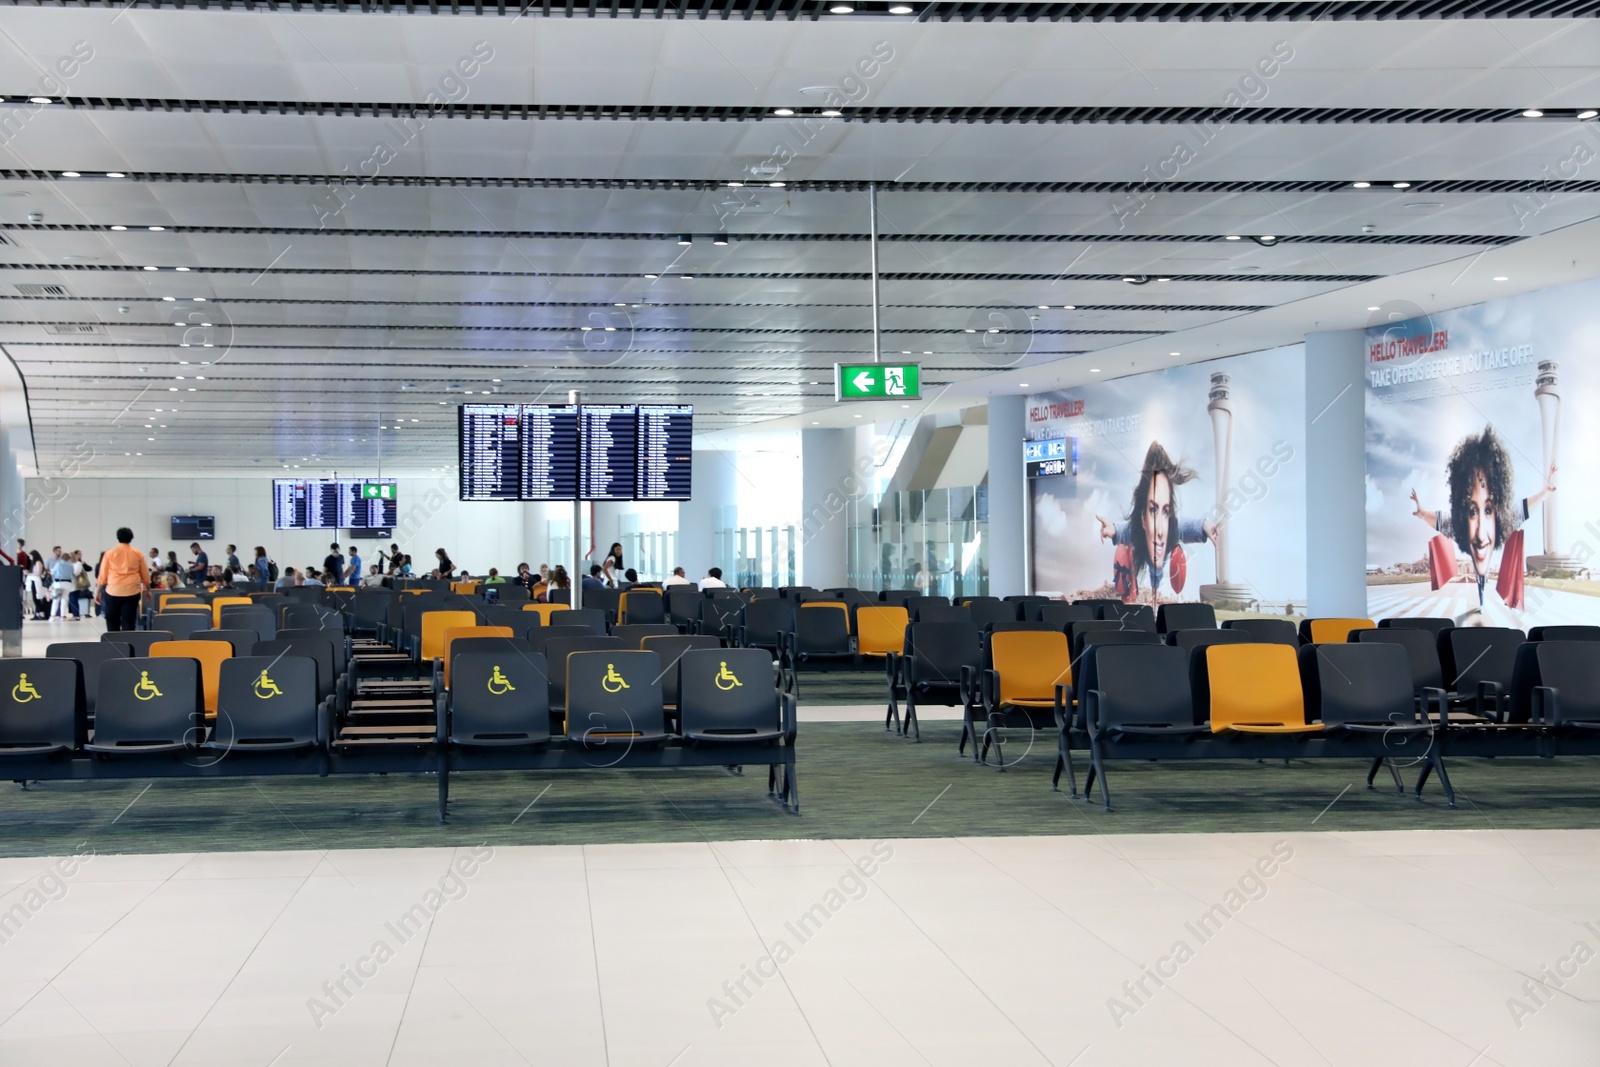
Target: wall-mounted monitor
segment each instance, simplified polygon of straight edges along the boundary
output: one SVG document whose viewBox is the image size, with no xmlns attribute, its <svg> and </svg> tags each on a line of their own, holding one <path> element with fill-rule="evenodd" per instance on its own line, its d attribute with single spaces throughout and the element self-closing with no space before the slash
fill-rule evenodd
<svg viewBox="0 0 1600 1067">
<path fill-rule="evenodd" d="M 336 479 L 274 479 L 274 529 L 302 529 L 367 531 L 390 530 L 397 524 L 398 498 L 397 483 L 392 479 L 360 478 Z"/>
<path fill-rule="evenodd" d="M 688 405 L 565 405 L 466 404 L 459 408 L 460 499 L 465 501 L 518 500 L 527 502 L 585 500 L 683 501 L 691 498 L 693 407 Z"/>
<path fill-rule="evenodd" d="M 171 539 L 175 541 L 185 541 L 189 542 L 215 540 L 215 516 L 171 516 Z"/>
</svg>

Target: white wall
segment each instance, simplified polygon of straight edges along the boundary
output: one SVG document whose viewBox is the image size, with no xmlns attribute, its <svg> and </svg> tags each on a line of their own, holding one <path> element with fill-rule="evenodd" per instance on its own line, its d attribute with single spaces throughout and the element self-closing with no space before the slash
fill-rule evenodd
<svg viewBox="0 0 1600 1067">
<path fill-rule="evenodd" d="M 178 551 L 181 562 L 188 560 L 188 545 L 170 543 L 170 518 L 174 515 L 214 515 L 218 539 L 206 549 L 215 562 L 226 544 L 236 543 L 247 566 L 254 546 L 263 545 L 280 566 L 320 566 L 334 535 L 329 531 L 277 531 L 272 528 L 272 478 L 94 478 L 81 476 L 55 485 L 55 501 L 47 502 L 28 518 L 23 536 L 46 552 L 55 544 L 93 556 L 114 544 L 116 528 L 125 524 L 134 530 L 137 547 Z M 424 571 L 432 564 L 434 548 L 445 547 L 456 564 L 481 574 L 490 566 L 512 569 L 524 554 L 524 507 L 513 503 L 460 502 L 454 476 L 398 478 L 400 524 L 394 537 Z M 375 561 L 372 539 L 354 539 L 366 560 Z M 337 534 L 342 545 L 353 543 L 350 531 Z M 30 493 L 41 487 L 37 479 L 27 480 Z"/>
</svg>

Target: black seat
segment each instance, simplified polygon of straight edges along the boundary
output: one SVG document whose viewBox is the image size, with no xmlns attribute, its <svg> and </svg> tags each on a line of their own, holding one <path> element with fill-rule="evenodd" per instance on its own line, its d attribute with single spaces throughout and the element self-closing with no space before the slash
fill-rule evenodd
<svg viewBox="0 0 1600 1067">
<path fill-rule="evenodd" d="M 784 694 L 776 681 L 776 663 L 765 650 L 755 649 L 686 650 L 679 661 L 680 688 L 679 711 L 681 736 L 697 744 L 778 742 L 784 738 L 783 701 L 795 699 Z"/>
<path fill-rule="evenodd" d="M 696 650 L 717 649 L 722 646 L 718 639 L 704 635 L 675 635 L 671 636 L 646 636 L 641 643 L 641 650 L 656 652 L 663 664 L 662 688 L 664 705 L 669 709 L 675 709 L 679 701 L 679 659 L 687 651 Z"/>
<path fill-rule="evenodd" d="M 1026 605 L 1049 602 L 1051 598 L 1034 594 L 1028 595 L 1010 595 L 1003 598 L 1004 602 L 1016 604 L 1019 619 L 1025 619 L 1031 611 Z"/>
<path fill-rule="evenodd" d="M 151 631 L 167 632 L 175 640 L 187 640 L 198 631 L 212 628 L 212 620 L 209 613 L 192 612 L 159 612 L 152 618 Z"/>
<path fill-rule="evenodd" d="M 1395 618 L 1379 619 L 1376 627 L 1380 629 L 1418 629 L 1426 631 L 1435 637 L 1441 632 L 1454 628 L 1455 624 L 1452 619 L 1440 617 L 1417 617 Z"/>
<path fill-rule="evenodd" d="M 529 631 L 526 644 L 530 651 L 548 656 L 546 645 L 550 640 L 558 638 L 580 638 L 602 636 L 594 634 L 588 627 L 555 625 L 535 628 Z"/>
<path fill-rule="evenodd" d="M 315 672 L 314 680 L 317 702 L 322 702 L 335 693 L 338 675 L 334 663 L 334 646 L 332 640 L 312 638 L 278 639 L 268 641 L 257 641 L 241 650 L 236 647 L 235 656 L 272 659 L 279 657 L 294 657 L 307 659 L 312 662 Z"/>
<path fill-rule="evenodd" d="M 678 636 L 676 627 L 664 622 L 653 624 L 621 624 L 613 627 L 611 635 L 621 640 L 626 648 L 638 650 L 643 648 L 642 641 L 649 637 Z"/>
<path fill-rule="evenodd" d="M 0 758 L 44 755 L 72 750 L 81 744 L 86 733 L 87 707 L 81 667 L 75 659 L 61 655 L 42 659 L 0 659 L 0 726 Z"/>
<path fill-rule="evenodd" d="M 593 634 L 604 636 L 607 631 L 608 616 L 605 611 L 589 608 L 573 609 L 560 613 L 562 627 L 583 627 Z"/>
<path fill-rule="evenodd" d="M 581 590 L 581 610 L 599 611 L 606 622 L 616 620 L 622 591 L 614 588 L 589 588 Z"/>
<path fill-rule="evenodd" d="M 1549 625 L 1530 628 L 1528 639 L 1533 642 L 1550 641 L 1600 641 L 1600 626 L 1594 625 Z"/>
<path fill-rule="evenodd" d="M 704 598 L 699 605 L 697 625 L 699 634 L 712 636 L 731 642 L 745 604 L 736 592 L 716 591 L 710 596 Z"/>
<path fill-rule="evenodd" d="M 229 629 L 199 630 L 191 636 L 191 640 L 204 640 L 223 641 L 231 644 L 233 656 L 248 655 L 250 649 L 260 638 L 254 630 Z"/>
<path fill-rule="evenodd" d="M 123 754 L 166 753 L 188 749 L 202 736 L 204 703 L 199 662 L 185 658 L 159 659 L 137 658 L 111 660 L 102 665 L 93 736 L 83 747 L 88 751 Z"/>
<path fill-rule="evenodd" d="M 1217 623 L 1214 606 L 1203 603 L 1165 603 L 1158 608 L 1156 616 L 1157 630 L 1164 634 L 1181 630 L 1216 629 Z"/>
<path fill-rule="evenodd" d="M 1120 609 L 1126 606 L 1124 601 L 1117 598 L 1083 598 L 1073 601 L 1075 604 L 1092 607 L 1098 612 L 1102 609 L 1112 608 Z"/>
<path fill-rule="evenodd" d="M 1547 639 L 1530 643 L 1518 654 L 1527 653 L 1537 671 L 1532 706 L 1532 719 L 1553 730 L 1600 731 L 1600 662 L 1588 641 L 1560 641 Z"/>
<path fill-rule="evenodd" d="M 288 603 L 280 608 L 279 621 L 281 629 L 326 629 L 343 631 L 345 627 L 344 617 L 341 613 L 317 604 L 303 603 Z M 370 624 L 365 628 L 370 629 L 376 625 L 374 620 L 362 620 Z"/>
<path fill-rule="evenodd" d="M 657 625 L 666 623 L 665 600 L 660 591 L 635 587 L 625 591 L 622 598 L 623 602 L 619 609 L 618 621 L 633 625 Z"/>
<path fill-rule="evenodd" d="M 674 585 L 666 588 L 665 595 L 667 621 L 677 625 L 682 631 L 692 627 L 699 622 L 700 602 L 705 599 L 694 583 Z"/>
<path fill-rule="evenodd" d="M 549 705 L 552 712 L 565 715 L 567 709 L 568 660 L 572 655 L 583 652 L 600 651 L 621 655 L 627 652 L 623 647 L 621 641 L 612 637 L 588 634 L 580 637 L 553 637 L 545 642 L 544 649 L 550 682 L 549 689 Z M 655 689 L 659 695 L 659 682 Z M 627 653 L 634 656 L 640 653 Z"/>
<path fill-rule="evenodd" d="M 1088 736 L 1091 764 L 1083 795 L 1089 796 L 1098 777 L 1104 809 L 1111 810 L 1105 765 L 1106 751 L 1122 737 L 1167 735 L 1180 738 L 1208 733 L 1189 685 L 1189 658 L 1181 648 L 1156 644 L 1127 644 L 1096 644 L 1077 672 L 1082 684 L 1078 716 Z M 1071 722 L 1058 723 L 1061 738 L 1055 779 L 1066 769 L 1071 783 L 1069 738 Z"/>
<path fill-rule="evenodd" d="M 475 645 L 470 651 L 457 649 L 452 662 L 453 682 L 449 698 L 448 740 L 452 744 L 464 747 L 540 746 L 551 741 L 548 674 L 545 656 L 535 653 L 505 655 L 476 650 L 476 642 L 507 641 L 503 638 L 463 638 L 458 645 Z"/>
<path fill-rule="evenodd" d="M 1136 644 L 1159 644 L 1163 643 L 1160 635 L 1150 631 L 1125 629 L 1080 629 L 1075 627 L 1071 639 L 1071 645 L 1074 661 L 1080 660 L 1090 646 Z"/>
<path fill-rule="evenodd" d="M 106 642 L 128 646 L 133 656 L 148 656 L 151 645 L 157 642 L 175 640 L 174 634 L 165 630 L 151 630 L 149 631 L 125 631 L 102 634 L 100 640 Z"/>
<path fill-rule="evenodd" d="M 285 628 L 278 631 L 276 640 L 299 640 L 305 638 L 329 642 L 333 650 L 333 667 L 335 679 L 345 675 L 349 668 L 348 641 L 341 632 L 327 629 L 291 629 Z"/>
<path fill-rule="evenodd" d="M 221 629 L 237 629 L 254 630 L 258 640 L 273 640 L 277 635 L 278 628 L 276 614 L 273 608 L 253 605 L 224 605 L 221 610 Z"/>
<path fill-rule="evenodd" d="M 1191 654 L 1194 649 L 1216 644 L 1252 643 L 1256 639 L 1249 631 L 1199 628 L 1174 630 L 1165 633 L 1165 643 Z"/>
<path fill-rule="evenodd" d="M 314 747 L 320 743 L 319 706 L 323 699 L 319 693 L 317 664 L 310 658 L 300 655 L 234 657 L 221 663 L 216 722 L 205 749 L 225 751 L 284 751 Z"/>
<path fill-rule="evenodd" d="M 847 610 L 827 602 L 802 606 L 795 615 L 791 647 L 793 666 L 854 658 L 854 646 L 851 637 Z"/>
<path fill-rule="evenodd" d="M 1058 600 L 1026 605 L 1030 610 L 1030 620 L 1048 623 L 1054 628 L 1063 629 L 1070 623 L 1096 621 L 1096 611 L 1092 606 L 1066 603 Z"/>
<path fill-rule="evenodd" d="M 565 659 L 565 670 L 561 672 L 554 658 L 551 662 L 554 673 L 561 674 L 568 714 L 566 732 L 570 741 L 591 748 L 606 748 L 622 756 L 634 745 L 659 743 L 667 739 L 660 681 L 661 666 L 659 657 L 654 653 L 610 648 L 594 650 L 573 650 Z"/>
<path fill-rule="evenodd" d="M 974 624 L 981 630 L 992 623 L 1019 620 L 1019 605 L 1013 602 L 1002 601 L 998 598 L 987 597 L 985 598 L 969 598 L 965 603 Z"/>
<path fill-rule="evenodd" d="M 1225 620 L 1222 624 L 1223 629 L 1232 629 L 1243 630 L 1251 633 L 1256 642 L 1284 644 L 1298 648 L 1300 644 L 1297 630 L 1294 624 L 1284 619 L 1254 617 L 1250 618 Z"/>
<path fill-rule="evenodd" d="M 1477 717 L 1504 722 L 1510 714 L 1510 700 L 1517 650 L 1524 640 L 1524 633 L 1518 629 L 1494 627 L 1455 627 L 1438 634 L 1438 645 L 1445 683 L 1453 695 L 1453 703 L 1459 703 Z"/>
<path fill-rule="evenodd" d="M 1429 690 L 1442 692 L 1445 684 L 1438 646 L 1432 633 L 1424 628 L 1391 627 L 1383 628 L 1351 630 L 1349 642 L 1361 644 L 1385 644 L 1402 648 L 1407 658 L 1413 695 L 1418 707 L 1424 707 Z"/>
<path fill-rule="evenodd" d="M 915 590 L 886 590 L 880 591 L 877 598 L 879 602 L 897 606 L 904 606 L 909 601 L 922 595 Z"/>
<path fill-rule="evenodd" d="M 735 635 L 735 644 L 745 648 L 761 648 L 778 654 L 786 647 L 795 628 L 796 610 L 794 600 L 774 597 L 754 601 L 744 606 Z M 817 608 L 802 608 L 801 612 L 821 610 Z"/>
<path fill-rule="evenodd" d="M 1309 721 L 1321 720 L 1326 728 L 1391 732 L 1428 732 L 1433 728 L 1419 712 L 1413 696 L 1412 666 L 1403 647 L 1393 642 L 1367 641 L 1302 646 L 1297 655 Z"/>
<path fill-rule="evenodd" d="M 945 603 L 933 602 L 926 602 L 917 605 L 910 616 L 910 622 L 971 622 L 970 610 L 964 606 L 956 606 Z M 851 628 L 855 629 L 854 620 Z"/>
<path fill-rule="evenodd" d="M 1142 630 L 1152 633 L 1158 633 L 1156 616 L 1149 605 L 1131 605 L 1114 601 L 1110 603 L 1096 605 L 1096 610 L 1098 619 L 1119 622 L 1124 629 Z"/>
<path fill-rule="evenodd" d="M 104 663 L 113 659 L 130 658 L 133 654 L 132 643 L 108 640 L 123 635 L 116 633 L 104 635 L 99 642 L 59 642 L 50 644 L 45 651 L 46 658 L 70 659 L 78 662 L 85 695 L 86 714 L 92 716 L 95 710 L 100 670 Z"/>
<path fill-rule="evenodd" d="M 902 694 L 906 702 L 905 721 L 899 733 L 920 739 L 920 727 L 916 711 L 918 702 L 937 698 L 946 705 L 967 704 L 973 699 L 972 688 L 984 666 L 982 634 L 974 624 L 963 622 L 912 622 L 906 628 L 902 653 L 889 664 L 889 696 L 885 728 L 893 721 L 899 726 L 896 698 Z"/>
<path fill-rule="evenodd" d="M 526 641 L 535 628 L 542 626 L 542 619 L 539 612 L 522 610 L 516 607 L 490 607 L 482 612 L 482 624 L 486 626 L 500 626 L 509 628 L 519 640 Z"/>
</svg>

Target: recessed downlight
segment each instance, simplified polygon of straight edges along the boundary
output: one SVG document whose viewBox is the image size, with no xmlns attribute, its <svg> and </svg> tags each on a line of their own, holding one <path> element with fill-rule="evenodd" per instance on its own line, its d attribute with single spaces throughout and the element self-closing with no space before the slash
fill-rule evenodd
<svg viewBox="0 0 1600 1067">
<path fill-rule="evenodd" d="M 1358 181 L 1353 183 L 1353 188 L 1362 189 L 1370 188 L 1372 183 L 1367 181 Z"/>
<path fill-rule="evenodd" d="M 128 227 L 124 225 L 113 225 L 109 228 L 113 231 L 119 232 L 126 231 Z"/>
<path fill-rule="evenodd" d="M 777 117 L 792 117 L 795 113 L 793 109 L 785 107 L 775 108 L 773 114 Z"/>
<path fill-rule="evenodd" d="M 1544 117 L 1544 111 L 1537 109 L 1528 109 L 1521 112 L 1522 117 L 1531 119 L 1535 119 Z"/>
<path fill-rule="evenodd" d="M 72 171 L 62 171 L 62 176 L 66 178 L 77 178 L 81 176 L 80 172 Z"/>
</svg>

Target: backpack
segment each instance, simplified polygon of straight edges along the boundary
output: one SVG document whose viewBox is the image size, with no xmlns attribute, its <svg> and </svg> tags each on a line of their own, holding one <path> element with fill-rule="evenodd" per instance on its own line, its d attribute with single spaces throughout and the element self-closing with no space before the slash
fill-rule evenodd
<svg viewBox="0 0 1600 1067">
<path fill-rule="evenodd" d="M 275 561 L 269 557 L 268 564 L 268 569 L 269 579 L 274 582 L 279 578 L 279 568 Z"/>
</svg>

